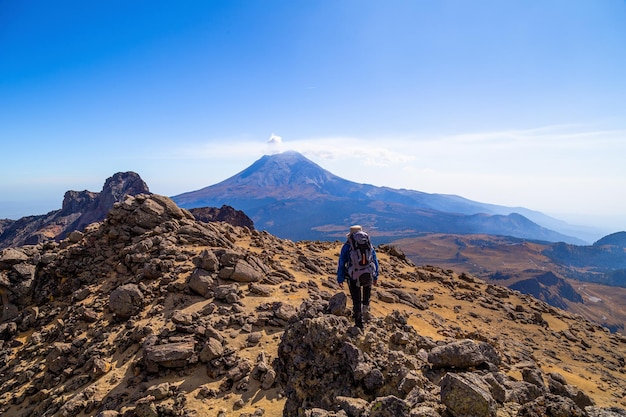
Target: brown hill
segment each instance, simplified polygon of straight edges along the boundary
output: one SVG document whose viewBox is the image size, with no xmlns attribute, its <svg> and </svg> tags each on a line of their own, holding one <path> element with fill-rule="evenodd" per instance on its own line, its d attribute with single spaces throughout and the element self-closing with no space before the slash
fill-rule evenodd
<svg viewBox="0 0 626 417">
<path fill-rule="evenodd" d="M 426 234 L 419 237 L 395 241 L 413 262 L 420 264 L 430 264 L 469 273 L 494 284 L 503 285 L 531 295 L 548 303 L 601 324 L 614 331 L 624 331 L 626 324 L 626 288 L 599 284 L 580 280 L 574 278 L 601 279 L 604 275 L 596 265 L 586 266 L 586 260 L 594 258 L 587 252 L 602 249 L 594 246 L 570 249 L 568 252 L 584 251 L 587 255 L 576 257 L 577 264 L 558 262 L 546 255 L 568 245 L 532 242 L 503 236 Z"/>
<path fill-rule="evenodd" d="M 114 206 L 103 222 L 91 225 L 83 232 L 73 232 L 63 241 L 6 249 L 0 252 L 0 287 L 3 307 L 0 328 L 0 415 L 11 417 L 20 416 L 296 416 L 447 416 L 451 415 L 506 416 L 557 415 L 624 416 L 626 338 L 592 322 L 515 291 L 437 267 L 416 267 L 395 247 L 378 246 L 382 277 L 374 292 L 371 316 L 363 332 L 352 325 L 346 293 L 336 285 L 334 275 L 341 242 L 284 241 L 266 233 L 222 223 L 202 223 L 164 196 L 137 194 Z"/>
<path fill-rule="evenodd" d="M 193 208 L 189 210 L 196 220 L 207 222 L 225 222 L 235 226 L 246 227 L 250 229 L 254 229 L 254 223 L 243 211 L 237 210 L 227 205 L 223 205 L 219 208 L 215 207 L 207 207 Z"/>
</svg>

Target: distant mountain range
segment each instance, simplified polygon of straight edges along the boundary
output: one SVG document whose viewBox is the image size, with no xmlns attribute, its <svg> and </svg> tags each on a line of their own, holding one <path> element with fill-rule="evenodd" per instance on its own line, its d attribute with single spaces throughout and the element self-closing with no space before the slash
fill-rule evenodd
<svg viewBox="0 0 626 417">
<path fill-rule="evenodd" d="M 297 152 L 290 151 L 278 154 L 264 156 L 239 173 L 217 184 L 171 197 L 181 208 L 228 205 L 245 212 L 254 222 L 257 229 L 265 230 L 277 236 L 294 240 L 324 240 L 343 239 L 346 229 L 352 224 L 361 224 L 376 237 L 376 243 L 383 243 L 428 232 L 463 234 L 479 233 L 508 236 L 533 240 L 579 244 L 588 243 L 584 232 L 539 212 L 519 207 L 507 207 L 473 201 L 454 195 L 432 194 L 417 191 L 361 184 L 343 179 L 322 168 Z"/>
</svg>

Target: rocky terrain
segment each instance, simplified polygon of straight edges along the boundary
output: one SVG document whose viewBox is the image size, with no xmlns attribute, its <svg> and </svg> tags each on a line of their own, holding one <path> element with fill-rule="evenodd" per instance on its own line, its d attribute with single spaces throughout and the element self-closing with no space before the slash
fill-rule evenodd
<svg viewBox="0 0 626 417">
<path fill-rule="evenodd" d="M 232 207 L 223 204 L 220 208 L 214 207 L 206 207 L 194 208 L 189 210 L 196 220 L 207 222 L 225 222 L 235 226 L 245 227 L 250 229 L 254 229 L 254 223 L 242 210 L 236 210 Z"/>
<path fill-rule="evenodd" d="M 353 326 L 347 293 L 335 284 L 334 275 L 341 242 L 289 241 L 250 228 L 221 223 L 203 223 L 162 195 L 137 194 L 114 204 L 104 220 L 69 234 L 65 239 L 0 250 L 0 292 L 2 303 L 0 330 L 0 415 L 10 417 L 39 416 L 277 416 L 626 416 L 626 336 L 507 288 L 488 284 L 474 276 L 432 266 L 415 266 L 394 246 L 378 245 L 382 276 L 374 290 L 370 316 L 363 331 Z"/>
</svg>

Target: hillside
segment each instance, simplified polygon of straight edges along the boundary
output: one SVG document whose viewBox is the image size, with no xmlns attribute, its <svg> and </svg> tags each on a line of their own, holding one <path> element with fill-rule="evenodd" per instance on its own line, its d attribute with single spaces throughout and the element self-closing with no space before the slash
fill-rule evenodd
<svg viewBox="0 0 626 417">
<path fill-rule="evenodd" d="M 430 264 L 467 272 L 492 283 L 509 287 L 531 295 L 552 305 L 583 316 L 608 327 L 613 331 L 624 331 L 626 324 L 626 282 L 623 277 L 626 266 L 626 252 L 619 244 L 624 233 L 617 233 L 588 246 L 579 246 L 560 243 L 535 242 L 501 236 L 425 234 L 415 238 L 399 240 L 393 243 L 402 248 L 410 259 L 419 264 Z"/>
<path fill-rule="evenodd" d="M 0 251 L 0 286 L 3 308 L 0 330 L 0 414 L 7 417 L 42 416 L 259 416 L 294 415 L 446 416 L 451 415 L 508 416 L 555 415 L 626 416 L 625 337 L 526 295 L 439 267 L 416 267 L 394 246 L 377 246 L 383 275 L 374 291 L 371 317 L 363 332 L 351 325 L 350 302 L 333 277 L 341 242 L 282 240 L 268 233 L 222 223 L 202 223 L 164 196 L 139 194 L 115 205 L 104 220 L 62 240 Z"/>
<path fill-rule="evenodd" d="M 188 209 L 206 206 L 219 206 L 226 204 L 244 212 L 251 217 L 258 229 L 267 231 L 277 236 L 293 240 L 332 240 L 341 238 L 346 224 L 362 224 L 383 242 L 414 236 L 421 232 L 431 232 L 464 234 L 481 233 L 512 236 L 529 239 L 583 244 L 585 240 L 553 230 L 542 224 L 561 227 L 561 223 L 540 213 L 526 209 L 506 207 L 476 202 L 454 195 L 432 194 L 411 190 L 380 187 L 348 181 L 329 172 L 298 153 L 290 151 L 274 155 L 265 155 L 243 171 L 219 183 L 172 197 L 180 207 Z"/>
</svg>

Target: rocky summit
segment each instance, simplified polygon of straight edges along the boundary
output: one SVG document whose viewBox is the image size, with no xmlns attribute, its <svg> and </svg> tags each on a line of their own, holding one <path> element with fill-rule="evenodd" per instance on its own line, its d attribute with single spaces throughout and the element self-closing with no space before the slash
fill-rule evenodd
<svg viewBox="0 0 626 417">
<path fill-rule="evenodd" d="M 150 193 L 147 185 L 136 172 L 119 172 L 107 179 L 100 192 L 82 191 L 67 191 L 64 196 L 62 208 L 43 215 L 27 216 L 15 221 L 6 219 L 0 221 L 0 248 L 37 244 L 50 240 L 59 240 L 64 238 L 70 233 L 76 230 L 81 230 L 91 223 L 102 221 L 115 203 L 122 201 L 129 195 Z"/>
<path fill-rule="evenodd" d="M 382 272 L 363 331 L 353 325 L 347 291 L 336 284 L 334 276 L 341 242 L 285 241 L 267 233 L 222 222 L 200 222 L 165 196 L 138 193 L 113 204 L 105 219 L 60 240 L 0 250 L 0 292 L 3 306 L 0 327 L 0 415 L 8 417 L 43 416 L 155 417 L 160 416 L 454 416 L 626 416 L 626 336 L 508 288 L 491 285 L 468 274 L 431 266 L 414 266 L 398 248 L 382 244 L 377 247 Z"/>
</svg>

